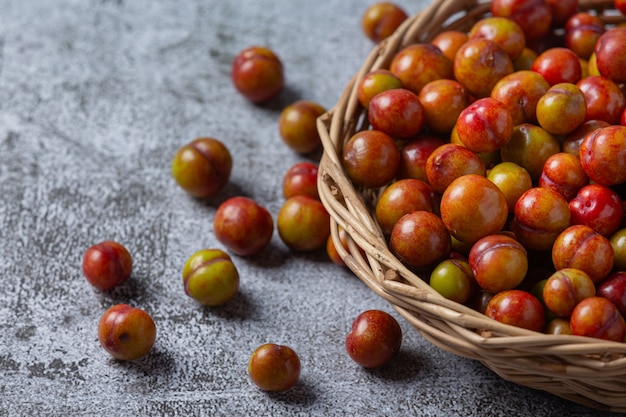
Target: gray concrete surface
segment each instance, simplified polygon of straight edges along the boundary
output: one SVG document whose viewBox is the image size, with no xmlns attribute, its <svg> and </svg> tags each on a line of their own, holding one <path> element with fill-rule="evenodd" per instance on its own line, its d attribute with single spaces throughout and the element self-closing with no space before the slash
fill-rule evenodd
<svg viewBox="0 0 626 417">
<path fill-rule="evenodd" d="M 180 273 L 184 261 L 197 249 L 220 246 L 212 233 L 211 219 L 218 203 L 235 194 L 254 197 L 276 215 L 282 203 L 281 175 L 294 163 L 305 159 L 286 148 L 277 134 L 279 110 L 296 99 L 310 99 L 330 108 L 373 45 L 360 33 L 359 17 L 370 2 L 351 0 L 54 0 L 1 0 L 0 5 L 0 404 L 1 416 L 276 416 L 280 415 L 437 416 L 595 416 L 606 415 L 546 394 L 505 382 L 476 362 L 453 356 L 430 345 L 398 316 L 405 334 L 401 354 L 388 367 L 373 371 L 362 370 L 347 357 L 343 343 L 353 318 L 365 309 L 378 308 L 396 313 L 348 271 L 329 263 L 324 253 L 292 255 L 275 234 L 270 247 L 258 257 L 234 259 L 242 277 L 240 295 L 222 308 L 202 308 L 183 294 Z M 168 168 L 175 149 L 197 136 L 216 136 L 230 147 L 235 161 L 231 182 L 221 194 L 207 204 L 188 197 L 174 184 Z M 98 346 L 96 324 L 105 309 L 120 301 L 149 310 L 158 325 L 157 341 L 150 355 L 133 363 L 115 362 Z M 236 94 L 229 80 L 230 62 L 238 51 L 253 44 L 269 45 L 283 58 L 288 86 L 280 98 L 265 106 L 253 106 Z M 268 394 L 257 389 L 247 378 L 246 363 L 252 350 L 265 341 L 291 345 L 300 355 L 303 369 L 299 383 L 286 393 Z M 136 261 L 133 276 L 123 286 L 105 294 L 94 291 L 81 276 L 80 262 L 85 248 L 103 239 L 116 239 L 127 245 Z M 397 1 L 413 14 L 421 9 L 426 1 Z"/>
</svg>

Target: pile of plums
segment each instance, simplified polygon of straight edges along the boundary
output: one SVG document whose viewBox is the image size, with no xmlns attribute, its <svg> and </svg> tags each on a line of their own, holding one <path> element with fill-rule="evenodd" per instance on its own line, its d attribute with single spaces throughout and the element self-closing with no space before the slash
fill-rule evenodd
<svg viewBox="0 0 626 417">
<path fill-rule="evenodd" d="M 432 41 L 405 46 L 392 57 L 388 68 L 372 70 L 356 82 L 357 96 L 370 125 L 354 134 L 343 147 L 341 156 L 346 175 L 357 188 L 381 190 L 370 210 L 396 257 L 430 283 L 431 287 L 446 298 L 467 305 L 500 322 L 541 332 L 580 335 L 622 342 L 626 336 L 626 76 L 626 24 L 607 25 L 595 12 L 581 11 L 576 0 L 496 0 L 491 3 L 491 14 L 477 21 L 467 32 L 452 30 L 439 33 Z M 615 9 L 626 13 L 624 1 L 615 1 Z"/>
</svg>

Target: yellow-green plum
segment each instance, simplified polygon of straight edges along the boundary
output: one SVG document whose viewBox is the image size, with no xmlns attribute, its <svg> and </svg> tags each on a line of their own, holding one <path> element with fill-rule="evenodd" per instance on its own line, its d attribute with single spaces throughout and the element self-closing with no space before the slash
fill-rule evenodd
<svg viewBox="0 0 626 417">
<path fill-rule="evenodd" d="M 469 263 L 461 259 L 454 258 L 447 259 L 438 264 L 432 271 L 430 275 L 429 284 L 432 288 L 444 297 L 450 300 L 463 304 L 467 302 L 472 297 L 476 291 L 477 285 Z"/>
<path fill-rule="evenodd" d="M 495 184 L 502 192 L 505 196 L 509 212 L 512 213 L 515 205 L 521 195 L 533 186 L 532 180 L 527 170 L 520 166 L 512 162 L 501 162 L 490 169 L 487 173 L 487 178 Z"/>
<path fill-rule="evenodd" d="M 536 109 L 536 113 L 538 122 L 541 127 L 551 134 L 556 135 L 565 135 L 575 130 L 585 121 L 586 115 L 586 102 L 584 94 L 575 84 L 567 83 L 559 83 L 554 85 L 539 99 Z"/>
<path fill-rule="evenodd" d="M 224 304 L 233 298 L 236 294 L 238 290 L 240 280 L 238 271 L 231 258 L 227 253 L 219 249 L 204 249 L 194 253 L 186 262 L 183 268 L 182 274 L 184 290 L 187 295 L 202 304 L 208 306 L 216 306 Z"/>
<path fill-rule="evenodd" d="M 502 161 L 515 163 L 526 169 L 530 175 L 534 184 L 539 179 L 545 163 L 548 158 L 552 155 L 560 152 L 560 144 L 557 138 L 539 126 L 528 123 L 524 123 L 515 126 L 510 141 L 500 149 Z"/>
</svg>

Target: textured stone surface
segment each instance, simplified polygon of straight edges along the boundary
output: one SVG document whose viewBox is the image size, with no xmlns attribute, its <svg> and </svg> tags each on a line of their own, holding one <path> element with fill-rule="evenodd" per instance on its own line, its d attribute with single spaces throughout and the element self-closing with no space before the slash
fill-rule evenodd
<svg viewBox="0 0 626 417">
<path fill-rule="evenodd" d="M 275 215 L 282 204 L 281 185 L 283 173 L 300 158 L 283 145 L 276 130 L 280 108 L 298 98 L 312 99 L 330 108 L 372 46 L 360 33 L 359 19 L 366 3 L 356 0 L 186 0 L 1 0 L 0 9 L 0 367 L 0 415 L 76 416 L 115 415 L 160 416 L 219 415 L 277 415 L 564 416 L 599 416 L 603 414 L 501 380 L 478 363 L 448 354 L 430 345 L 401 319 L 405 335 L 401 356 L 386 368 L 374 371 L 361 370 L 345 354 L 343 342 L 353 318 L 367 308 L 379 308 L 396 313 L 349 272 L 331 265 L 323 254 L 291 255 L 275 234 L 271 247 L 256 258 L 234 258 L 242 277 L 240 295 L 221 308 L 202 308 L 183 294 L 180 273 L 186 258 L 200 248 L 217 246 L 210 223 L 218 202 L 238 194 L 255 198 Z M 235 161 L 231 184 L 211 202 L 205 204 L 187 197 L 172 181 L 168 165 L 177 147 L 203 134 L 222 139 L 231 150 Z M 99 347 L 95 324 L 106 308 L 120 301 L 149 310 L 158 325 L 157 341 L 151 355 L 132 363 L 115 362 Z M 235 93 L 229 81 L 230 62 L 238 51 L 253 44 L 270 45 L 284 61 L 288 87 L 278 100 L 266 106 L 251 106 Z M 300 384 L 283 394 L 267 394 L 255 389 L 246 376 L 248 354 L 264 342 L 288 344 L 299 353 L 303 367 Z M 95 292 L 80 274 L 81 255 L 88 246 L 106 238 L 123 242 L 133 254 L 136 269 L 128 283 L 108 293 Z M 426 1 L 399 1 L 412 14 L 427 4 Z"/>
</svg>

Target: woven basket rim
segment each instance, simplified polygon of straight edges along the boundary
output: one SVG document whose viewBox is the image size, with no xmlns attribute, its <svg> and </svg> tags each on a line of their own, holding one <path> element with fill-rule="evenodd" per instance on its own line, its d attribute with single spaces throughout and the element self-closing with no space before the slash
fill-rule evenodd
<svg viewBox="0 0 626 417">
<path fill-rule="evenodd" d="M 357 130 L 364 128 L 363 116 L 365 112 L 356 96 L 356 87 L 363 76 L 374 69 L 386 68 L 397 51 L 413 43 L 426 43 L 443 30 L 468 30 L 475 21 L 488 14 L 491 1 L 479 0 L 435 0 L 428 7 L 406 20 L 393 35 L 376 45 L 366 58 L 362 66 L 345 87 L 337 104 L 317 121 L 324 148 L 318 176 L 318 188 L 322 202 L 331 216 L 331 236 L 343 261 L 367 286 L 392 305 L 419 333 L 436 346 L 457 355 L 480 361 L 503 378 L 521 385 L 549 392 L 577 403 L 607 411 L 626 412 L 626 384 L 618 384 L 626 373 L 626 344 L 579 336 L 548 335 L 500 323 L 468 307 L 442 297 L 414 272 L 397 259 L 387 246 L 385 238 L 374 220 L 367 203 L 380 191 L 357 189 L 348 179 L 339 159 L 343 145 Z M 579 0 L 580 10 L 593 10 L 609 25 L 625 20 L 623 16 L 614 13 L 613 0 Z M 340 229 L 347 233 L 347 250 L 341 245 Z"/>
</svg>

